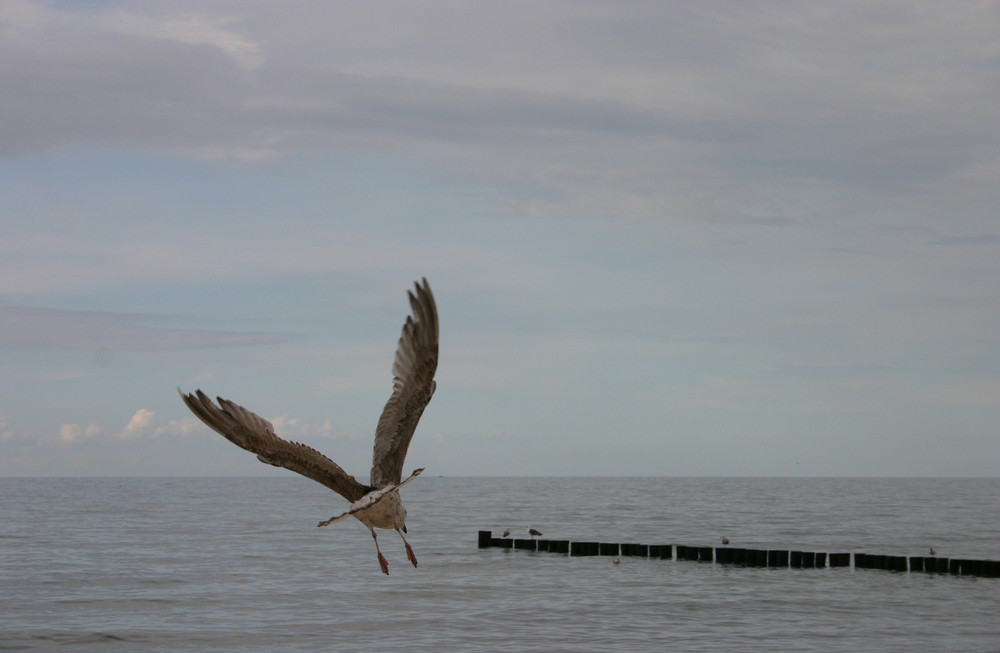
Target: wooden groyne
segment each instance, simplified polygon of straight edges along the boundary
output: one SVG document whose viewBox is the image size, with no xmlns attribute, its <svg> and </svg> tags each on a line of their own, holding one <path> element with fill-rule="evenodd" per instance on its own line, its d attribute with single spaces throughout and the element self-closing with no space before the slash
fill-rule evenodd
<svg viewBox="0 0 1000 653">
<path fill-rule="evenodd" d="M 572 556 L 597 556 L 632 557 L 773 568 L 827 568 L 848 567 L 906 572 L 945 573 L 957 575 L 1000 578 L 1000 561 L 917 556 L 899 556 L 861 553 L 782 550 L 766 550 L 727 546 L 713 547 L 666 544 L 610 543 L 605 542 L 493 537 L 492 531 L 482 530 L 478 533 L 478 548 L 503 548 L 566 554 Z"/>
</svg>

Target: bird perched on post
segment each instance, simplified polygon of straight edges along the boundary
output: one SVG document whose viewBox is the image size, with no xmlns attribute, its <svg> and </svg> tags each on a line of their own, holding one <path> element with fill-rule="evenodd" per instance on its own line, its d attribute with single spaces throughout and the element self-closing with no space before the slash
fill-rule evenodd
<svg viewBox="0 0 1000 653">
<path fill-rule="evenodd" d="M 405 321 L 398 343 L 393 366 L 393 389 L 376 426 L 369 484 L 361 483 L 326 456 L 305 445 L 284 440 L 276 435 L 271 423 L 233 402 L 220 398 L 217 405 L 199 389 L 193 394 L 180 393 L 183 400 L 200 420 L 238 446 L 256 454 L 261 462 L 290 469 L 322 484 L 352 502 L 349 510 L 317 525 L 326 526 L 352 515 L 368 527 L 375 542 L 380 569 L 388 575 L 388 563 L 379 548 L 375 528 L 396 530 L 403 540 L 408 558 L 415 567 L 418 560 L 404 536 L 406 514 L 398 490 L 422 472 L 423 468 L 417 469 L 405 480 L 401 480 L 403 463 L 418 421 L 436 389 L 435 374 L 438 356 L 438 321 L 435 301 L 427 280 L 423 279 L 408 295 L 412 313 Z"/>
</svg>

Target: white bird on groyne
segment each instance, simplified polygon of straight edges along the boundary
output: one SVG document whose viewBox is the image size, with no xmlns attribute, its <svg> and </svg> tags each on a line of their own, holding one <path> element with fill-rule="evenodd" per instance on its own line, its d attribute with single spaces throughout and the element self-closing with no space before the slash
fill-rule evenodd
<svg viewBox="0 0 1000 653">
<path fill-rule="evenodd" d="M 398 343 L 393 366 L 393 391 L 383 409 L 375 430 L 373 458 L 369 484 L 361 483 L 330 459 L 309 446 L 284 440 L 276 435 L 271 423 L 233 402 L 220 398 L 217 405 L 200 390 L 186 395 L 179 390 L 183 400 L 200 420 L 238 446 L 256 454 L 260 461 L 292 470 L 326 486 L 351 502 L 350 510 L 317 525 L 326 526 L 351 515 L 368 527 L 374 540 L 381 570 L 388 575 L 388 563 L 379 548 L 375 528 L 396 530 L 403 540 L 408 558 L 415 567 L 418 560 L 404 536 L 406 512 L 398 493 L 399 489 L 422 472 L 423 468 L 416 469 L 406 480 L 401 480 L 403 463 L 418 421 L 437 388 L 434 378 L 437 365 L 439 332 L 436 305 L 427 279 L 408 294 L 412 313 L 405 321 Z"/>
</svg>

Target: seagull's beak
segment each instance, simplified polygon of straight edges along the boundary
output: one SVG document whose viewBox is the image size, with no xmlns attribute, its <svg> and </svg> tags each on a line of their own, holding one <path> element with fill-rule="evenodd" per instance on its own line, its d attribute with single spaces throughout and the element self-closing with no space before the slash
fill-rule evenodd
<svg viewBox="0 0 1000 653">
<path fill-rule="evenodd" d="M 402 527 L 402 529 L 403 533 L 407 533 L 407 530 L 405 524 Z"/>
</svg>

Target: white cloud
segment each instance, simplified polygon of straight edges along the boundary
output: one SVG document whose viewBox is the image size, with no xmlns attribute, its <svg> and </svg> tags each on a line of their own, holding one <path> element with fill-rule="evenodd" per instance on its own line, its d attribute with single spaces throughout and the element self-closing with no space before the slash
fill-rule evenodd
<svg viewBox="0 0 1000 653">
<path fill-rule="evenodd" d="M 95 439 L 103 431 L 98 425 L 91 423 L 85 428 L 76 423 L 66 423 L 59 426 L 59 441 L 66 444 L 77 444 L 87 440 Z"/>
<path fill-rule="evenodd" d="M 239 20 L 216 15 L 187 13 L 159 15 L 117 9 L 99 15 L 99 27 L 109 33 L 115 33 L 147 39 L 165 39 L 191 45 L 208 45 L 223 51 L 246 70 L 251 71 L 263 66 L 264 58 L 259 45 L 244 35 L 229 28 L 239 23 Z"/>
<path fill-rule="evenodd" d="M 185 437 L 197 432 L 209 429 L 201 421 L 194 417 L 189 417 L 178 420 L 169 420 L 166 424 L 156 427 L 152 433 L 153 437 L 170 436 L 178 436 Z"/>
<path fill-rule="evenodd" d="M 327 420 L 320 425 L 314 425 L 304 421 L 300 418 L 283 415 L 269 420 L 272 424 L 277 435 L 287 440 L 306 442 L 317 439 L 338 437 L 342 435 L 335 430 L 331 421 Z"/>
<path fill-rule="evenodd" d="M 132 417 L 121 433 L 121 439 L 131 439 L 149 433 L 155 416 L 154 412 L 148 409 L 140 408 Z"/>
</svg>

